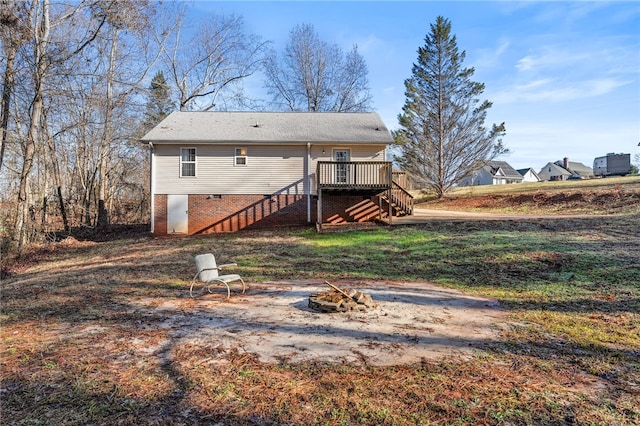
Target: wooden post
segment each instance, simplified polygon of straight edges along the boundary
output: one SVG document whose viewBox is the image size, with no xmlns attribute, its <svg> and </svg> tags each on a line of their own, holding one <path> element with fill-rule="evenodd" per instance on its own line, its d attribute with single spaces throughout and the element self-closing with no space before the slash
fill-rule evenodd
<svg viewBox="0 0 640 426">
<path fill-rule="evenodd" d="M 320 186 L 319 184 L 317 190 L 318 194 L 317 207 L 317 227 L 319 232 L 323 231 L 322 230 L 322 224 L 323 220 L 322 215 L 323 214 L 322 209 L 322 190 Z"/>
<path fill-rule="evenodd" d="M 392 201 L 393 173 L 392 166 L 390 163 L 388 166 L 388 173 L 387 180 L 388 187 L 389 213 L 388 211 L 389 219 L 389 223 L 391 226 L 392 222 Z"/>
<path fill-rule="evenodd" d="M 388 211 L 389 225 L 393 224 L 392 223 L 392 190 L 390 189 L 388 189 L 388 201 L 389 199 L 388 206 Z"/>
</svg>

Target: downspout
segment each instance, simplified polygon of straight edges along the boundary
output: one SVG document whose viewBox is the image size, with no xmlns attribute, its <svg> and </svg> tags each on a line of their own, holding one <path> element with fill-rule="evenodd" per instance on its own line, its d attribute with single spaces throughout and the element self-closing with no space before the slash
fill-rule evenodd
<svg viewBox="0 0 640 426">
<path fill-rule="evenodd" d="M 151 221 L 150 219 L 151 228 L 150 230 L 152 234 L 154 233 L 155 219 L 155 211 L 154 206 L 155 202 L 155 191 L 154 187 L 155 179 L 155 162 L 154 147 L 152 142 L 149 142 L 150 172 L 150 211 Z"/>
<path fill-rule="evenodd" d="M 307 143 L 307 155 L 305 167 L 305 182 L 307 197 L 307 222 L 310 223 L 311 221 L 311 190 L 310 175 L 311 153 L 311 143 Z"/>
</svg>

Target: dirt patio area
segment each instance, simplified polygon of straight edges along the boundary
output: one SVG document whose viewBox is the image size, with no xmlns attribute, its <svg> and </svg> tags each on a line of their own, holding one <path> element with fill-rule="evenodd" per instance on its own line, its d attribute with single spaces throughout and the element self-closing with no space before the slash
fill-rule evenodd
<svg viewBox="0 0 640 426">
<path fill-rule="evenodd" d="M 499 339 L 500 329 L 506 325 L 506 315 L 495 301 L 470 296 L 425 282 L 413 283 L 349 282 L 341 281 L 333 283 L 345 289 L 355 288 L 372 296 L 378 307 L 368 312 L 321 313 L 308 308 L 308 298 L 311 293 L 329 289 L 322 281 L 284 281 L 249 285 L 245 295 L 239 293 L 238 287 L 232 288 L 231 300 L 225 301 L 226 289 L 191 300 L 188 296 L 157 305 L 157 299 L 138 299 L 132 302 L 143 310 L 150 309 L 156 315 L 161 314 L 166 320 L 147 326 L 166 328 L 171 342 L 158 342 L 156 352 L 168 344 L 174 347 L 185 345 L 199 346 L 204 352 L 211 353 L 210 363 L 223 362 L 223 354 L 233 350 L 254 355 L 261 361 L 270 363 L 287 361 L 294 363 L 306 361 L 337 362 L 352 362 L 370 365 L 391 365 L 406 364 L 452 356 L 468 357 L 485 343 Z M 153 347 L 146 346 L 146 351 L 154 351 Z"/>
</svg>

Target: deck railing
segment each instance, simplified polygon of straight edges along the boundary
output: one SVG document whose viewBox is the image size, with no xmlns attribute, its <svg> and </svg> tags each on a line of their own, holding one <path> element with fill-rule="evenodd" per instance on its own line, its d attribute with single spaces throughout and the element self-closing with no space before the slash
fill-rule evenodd
<svg viewBox="0 0 640 426">
<path fill-rule="evenodd" d="M 413 196 L 400 185 L 394 181 L 391 191 L 391 195 L 392 201 L 403 214 L 411 215 L 413 210 Z"/>
<path fill-rule="evenodd" d="M 391 162 L 380 161 L 338 162 L 332 162 L 318 161 L 316 175 L 318 188 L 327 189 L 344 189 L 359 190 L 377 189 L 382 190 L 390 188 L 392 184 L 392 169 Z"/>
</svg>

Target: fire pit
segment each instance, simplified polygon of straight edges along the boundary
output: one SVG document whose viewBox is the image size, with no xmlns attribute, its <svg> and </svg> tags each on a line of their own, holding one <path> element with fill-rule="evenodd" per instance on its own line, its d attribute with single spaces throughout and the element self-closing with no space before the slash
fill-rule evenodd
<svg viewBox="0 0 640 426">
<path fill-rule="evenodd" d="M 309 297 L 308 307 L 317 311 L 327 313 L 334 312 L 342 312 L 357 311 L 361 312 L 377 308 L 378 305 L 374 302 L 370 295 L 361 292 L 353 289 L 345 291 L 330 283 L 325 280 L 325 284 L 329 285 L 331 289 L 327 291 L 316 293 L 312 293 Z"/>
</svg>

